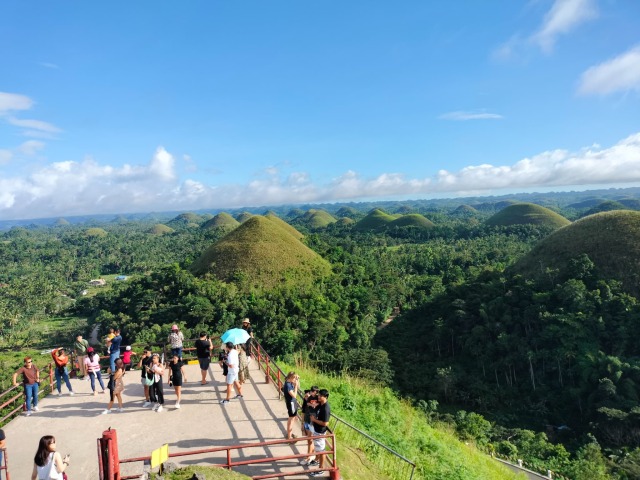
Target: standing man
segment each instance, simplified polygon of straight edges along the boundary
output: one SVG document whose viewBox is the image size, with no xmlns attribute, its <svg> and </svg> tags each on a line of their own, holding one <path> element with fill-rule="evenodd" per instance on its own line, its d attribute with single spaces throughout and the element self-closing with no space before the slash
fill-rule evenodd
<svg viewBox="0 0 640 480">
<path fill-rule="evenodd" d="M 326 435 L 330 417 L 330 406 L 328 402 L 329 394 L 328 390 L 322 388 L 318 393 L 318 406 L 316 412 L 310 416 L 312 426 L 314 435 Z M 316 456 L 320 461 L 314 460 L 309 462 L 309 466 L 319 466 L 320 470 L 310 473 L 310 475 L 315 477 L 324 475 L 325 471 L 321 471 L 324 467 L 325 456 L 324 452 L 326 443 L 325 438 L 314 438 L 314 445 Z"/>
<path fill-rule="evenodd" d="M 210 365 L 211 355 L 211 351 L 213 347 L 211 341 L 206 334 L 206 332 L 200 332 L 199 339 L 195 341 L 195 346 L 197 353 L 197 357 L 201 371 L 202 378 L 201 379 L 201 384 L 204 385 L 206 384 L 206 377 L 208 369 Z"/>
<path fill-rule="evenodd" d="M 78 374 L 81 378 L 86 376 L 86 370 L 84 361 L 87 355 L 87 352 L 89 347 L 89 343 L 83 339 L 82 335 L 78 335 L 75 342 L 73 346 L 74 352 L 76 356 L 78 364 Z"/>
<path fill-rule="evenodd" d="M 32 361 L 31 357 L 28 356 L 24 358 L 24 366 L 14 373 L 12 382 L 14 386 L 17 386 L 17 379 L 18 375 L 22 375 L 27 408 L 26 416 L 31 416 L 31 405 L 33 401 L 33 411 L 39 411 L 38 406 L 38 387 L 40 380 L 39 371 Z"/>
<path fill-rule="evenodd" d="M 241 399 L 243 398 L 241 386 L 238 380 L 239 366 L 239 358 L 237 350 L 232 342 L 226 342 L 227 356 L 226 363 L 228 367 L 228 372 L 226 380 L 227 386 L 226 399 L 220 401 L 221 404 L 229 403 L 231 398 L 232 386 L 234 386 L 237 392 L 236 399 Z"/>
<path fill-rule="evenodd" d="M 151 406 L 150 395 L 150 386 L 153 382 L 153 373 L 149 373 L 147 369 L 151 367 L 152 361 L 152 354 L 151 347 L 145 347 L 142 355 L 138 364 L 138 368 L 141 368 L 141 381 L 144 391 L 145 400 L 142 407 L 147 407 Z M 147 379 L 151 381 L 150 385 L 146 380 Z"/>
<path fill-rule="evenodd" d="M 115 336 L 112 338 L 108 344 L 109 346 L 109 351 L 111 372 L 115 372 L 116 369 L 115 362 L 120 356 L 120 347 L 122 340 L 120 333 L 120 329 L 115 327 L 114 332 Z"/>
<path fill-rule="evenodd" d="M 249 334 L 249 338 L 247 341 L 245 345 L 245 351 L 248 357 L 251 357 L 252 354 L 251 345 L 253 341 L 254 335 L 253 329 L 250 322 L 249 318 L 245 318 L 243 319 L 242 328 Z"/>
<path fill-rule="evenodd" d="M 176 354 L 182 361 L 182 352 L 184 336 L 182 332 L 179 329 L 178 325 L 174 324 L 168 337 L 168 342 L 171 347 L 171 358 Z"/>
</svg>

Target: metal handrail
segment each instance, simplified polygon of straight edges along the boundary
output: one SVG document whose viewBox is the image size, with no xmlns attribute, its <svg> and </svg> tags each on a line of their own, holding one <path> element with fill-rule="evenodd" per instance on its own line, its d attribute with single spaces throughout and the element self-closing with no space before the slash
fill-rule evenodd
<svg viewBox="0 0 640 480">
<path fill-rule="evenodd" d="M 279 398 L 281 395 L 281 390 L 283 382 L 282 379 L 285 378 L 285 374 L 279 366 L 272 360 L 268 354 L 257 340 L 253 339 L 251 343 L 253 349 L 255 349 L 255 354 L 259 367 L 264 369 L 265 373 L 265 380 L 268 384 L 270 380 L 274 381 L 277 387 Z M 332 413 L 331 416 L 336 421 L 333 429 L 329 428 L 327 430 L 335 434 L 338 422 L 343 424 L 350 429 L 364 438 L 372 442 L 400 460 L 404 462 L 412 469 L 408 480 L 412 480 L 416 467 L 416 463 L 410 460 L 351 424 L 345 421 L 338 416 Z M 302 393 L 298 391 L 298 395 L 302 400 L 303 396 Z"/>
</svg>

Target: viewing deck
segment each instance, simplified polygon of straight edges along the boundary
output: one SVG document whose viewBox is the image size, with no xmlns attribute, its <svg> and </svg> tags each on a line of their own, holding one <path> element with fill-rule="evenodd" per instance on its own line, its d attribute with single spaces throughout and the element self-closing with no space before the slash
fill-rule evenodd
<svg viewBox="0 0 640 480">
<path fill-rule="evenodd" d="M 43 435 L 55 435 L 59 453 L 72 455 L 67 473 L 71 479 L 98 480 L 98 461 L 96 440 L 110 427 L 117 430 L 120 459 L 149 456 L 153 450 L 167 443 L 170 453 L 182 451 L 283 439 L 286 435 L 286 409 L 274 385 L 265 383 L 265 375 L 254 360 L 251 364 L 251 378 L 243 386 L 244 399 L 222 405 L 218 402 L 226 396 L 226 385 L 218 363 L 212 363 L 208 372 L 208 384 L 200 385 L 201 373 L 198 365 L 185 365 L 187 382 L 183 384 L 181 409 L 174 409 L 176 395 L 173 388 L 164 383 L 165 411 L 158 413 L 142 406 L 144 398 L 140 370 L 127 372 L 124 378 L 125 388 L 123 394 L 124 412 L 119 413 L 114 410 L 108 415 L 101 415 L 109 400 L 109 392 L 93 396 L 89 381 L 74 379 L 70 380 L 76 395 L 70 397 L 63 383 L 61 396 L 49 395 L 39 402 L 40 411 L 29 417 L 20 416 L 4 427 L 6 433 L 9 471 L 13 480 L 30 478 L 38 442 Z M 245 449 L 231 453 L 233 460 L 248 460 L 253 458 L 294 455 L 306 453 L 306 442 L 299 442 L 296 446 L 280 445 Z M 233 469 L 250 476 L 302 469 L 297 458 L 278 462 L 240 466 Z M 226 452 L 173 458 L 169 461 L 183 466 L 222 463 L 226 460 Z M 122 465 L 123 475 L 131 475 L 142 472 L 142 462 Z M 300 437 L 300 425 L 297 421 L 293 432 Z M 307 475 L 286 478 L 309 478 Z"/>
</svg>

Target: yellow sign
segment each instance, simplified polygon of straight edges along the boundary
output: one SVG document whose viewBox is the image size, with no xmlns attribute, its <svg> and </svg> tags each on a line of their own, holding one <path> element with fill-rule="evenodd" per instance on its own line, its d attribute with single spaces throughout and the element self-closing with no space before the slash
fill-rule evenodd
<svg viewBox="0 0 640 480">
<path fill-rule="evenodd" d="M 155 468 L 167 461 L 169 457 L 168 444 L 164 444 L 163 446 L 153 451 L 151 455 L 151 468 Z"/>
</svg>

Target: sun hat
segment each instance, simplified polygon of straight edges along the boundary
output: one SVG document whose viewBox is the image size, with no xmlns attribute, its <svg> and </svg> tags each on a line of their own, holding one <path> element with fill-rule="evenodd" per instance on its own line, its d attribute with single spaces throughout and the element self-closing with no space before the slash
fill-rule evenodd
<svg viewBox="0 0 640 480">
<path fill-rule="evenodd" d="M 87 352 L 90 353 L 94 352 L 94 351 L 93 347 L 88 347 Z"/>
<path fill-rule="evenodd" d="M 242 322 L 243 324 L 246 323 L 250 323 L 250 322 L 249 318 L 244 318 Z"/>
<path fill-rule="evenodd" d="M 171 328 L 171 330 L 179 330 L 179 328 L 175 323 Z"/>
<path fill-rule="evenodd" d="M 132 350 L 131 349 L 131 346 L 126 346 L 125 350 L 128 351 Z"/>
</svg>

